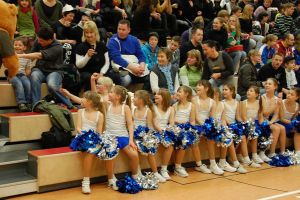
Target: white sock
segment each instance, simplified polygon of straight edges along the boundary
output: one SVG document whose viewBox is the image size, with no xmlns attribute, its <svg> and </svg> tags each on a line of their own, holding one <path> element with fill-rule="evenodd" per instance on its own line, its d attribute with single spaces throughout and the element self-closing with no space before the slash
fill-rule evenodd
<svg viewBox="0 0 300 200">
<path fill-rule="evenodd" d="M 134 179 L 137 179 L 138 175 L 139 174 L 136 174 L 132 175 L 133 180 Z"/>
<path fill-rule="evenodd" d="M 220 159 L 219 162 L 222 166 L 223 165 L 226 163 L 226 159 Z"/>
<path fill-rule="evenodd" d="M 267 156 L 270 158 L 276 155 L 275 153 L 271 153 Z"/>
<path fill-rule="evenodd" d="M 214 160 L 210 160 L 210 165 L 215 166 L 216 165 L 216 161 Z"/>
<path fill-rule="evenodd" d="M 167 170 L 167 165 L 162 165 L 161 168 L 161 170 Z"/>
<path fill-rule="evenodd" d="M 240 165 L 239 161 L 234 161 L 233 164 L 234 167 L 236 168 L 240 166 Z"/>
<path fill-rule="evenodd" d="M 252 153 L 252 157 L 257 157 L 259 155 L 256 153 Z"/>
<path fill-rule="evenodd" d="M 160 177 L 160 174 L 158 172 L 154 172 L 154 175 L 159 175 Z"/>
<path fill-rule="evenodd" d="M 295 152 L 297 154 L 295 155 L 300 155 L 300 151 L 299 150 Z"/>
<path fill-rule="evenodd" d="M 175 164 L 175 169 L 180 168 L 181 168 L 181 164 Z"/>
<path fill-rule="evenodd" d="M 113 179 L 108 179 L 108 183 L 111 184 L 112 184 L 116 181 Z"/>
<path fill-rule="evenodd" d="M 244 157 L 245 164 L 246 163 L 250 163 L 251 162 L 249 156 L 248 156 Z"/>
<path fill-rule="evenodd" d="M 198 166 L 201 166 L 202 165 L 202 161 L 200 161 L 196 162 L 197 167 Z"/>
<path fill-rule="evenodd" d="M 90 181 L 90 177 L 83 177 L 83 181 Z"/>
</svg>

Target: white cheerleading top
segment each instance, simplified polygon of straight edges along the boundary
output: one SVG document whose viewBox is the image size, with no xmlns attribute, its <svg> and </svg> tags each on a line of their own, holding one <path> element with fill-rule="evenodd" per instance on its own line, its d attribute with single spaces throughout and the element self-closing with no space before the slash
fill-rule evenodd
<svg viewBox="0 0 300 200">
<path fill-rule="evenodd" d="M 235 105 L 233 106 L 227 104 L 225 100 L 223 100 L 225 111 L 225 115 L 228 123 L 231 124 L 236 122 L 236 115 L 238 103 L 235 99 Z"/>
<path fill-rule="evenodd" d="M 82 127 L 82 129 L 80 130 L 87 131 L 92 130 L 96 132 L 97 130 L 97 125 L 99 118 L 100 113 L 99 111 L 95 112 L 97 113 L 96 116 L 96 121 L 92 121 L 86 118 L 85 115 L 85 109 L 83 109 L 81 113 Z"/>
<path fill-rule="evenodd" d="M 252 108 L 248 108 L 248 100 L 245 100 L 245 104 L 246 110 L 247 111 L 246 114 L 247 119 L 257 120 L 258 116 L 258 109 Z M 258 100 L 255 101 L 258 102 Z"/>
<path fill-rule="evenodd" d="M 142 118 L 139 118 L 135 117 L 135 112 L 136 108 L 134 108 L 132 112 L 133 116 L 134 122 L 135 127 L 142 126 L 147 126 L 147 117 L 148 109 L 147 107 L 144 115 Z"/>
<path fill-rule="evenodd" d="M 154 110 L 156 117 L 156 124 L 157 122 L 162 130 L 166 129 L 169 123 L 170 113 L 171 113 L 171 109 L 169 107 L 168 110 L 163 114 L 161 114 L 158 109 L 157 106 L 154 106 Z"/>
<path fill-rule="evenodd" d="M 270 112 L 272 110 L 270 109 L 274 106 L 269 101 L 266 95 L 267 94 L 265 94 L 260 97 L 265 99 L 265 101 L 266 105 L 264 109 L 265 111 L 269 112 L 271 113 L 270 114 L 269 116 L 264 116 L 264 118 L 267 118 L 273 115 L 275 110 L 274 108 L 273 112 Z M 279 97 L 275 96 L 274 95 L 275 105 L 277 105 L 278 99 L 278 98 Z M 276 109 L 276 106 L 275 107 Z"/>
<path fill-rule="evenodd" d="M 175 111 L 176 112 L 175 117 L 175 122 L 180 124 L 189 122 L 190 120 L 190 115 L 192 107 L 192 103 L 190 101 L 189 104 L 187 108 L 185 109 L 181 109 L 180 111 L 177 107 L 178 107 L 178 103 L 175 104 L 175 109 L 176 107 Z"/>
<path fill-rule="evenodd" d="M 213 104 L 213 100 L 209 98 L 209 105 L 207 109 L 200 109 L 200 107 L 201 101 L 199 97 L 197 97 L 197 101 L 198 107 L 199 108 L 198 111 L 197 116 L 198 114 L 201 123 L 205 123 L 204 122 L 208 117 L 209 119 L 211 109 Z"/>
<path fill-rule="evenodd" d="M 125 113 L 124 109 L 125 105 L 123 103 L 121 113 L 113 113 L 109 110 L 111 110 L 111 105 L 109 105 L 109 106 L 106 118 L 106 132 L 110 135 L 116 136 L 119 137 L 128 137 L 129 134 L 128 133 L 126 123 Z"/>
<path fill-rule="evenodd" d="M 296 104 L 296 108 L 294 112 L 289 112 L 286 108 L 285 104 L 285 100 L 283 100 L 283 105 L 284 119 L 291 120 L 294 115 L 298 110 L 299 105 L 298 104 L 297 102 Z"/>
</svg>

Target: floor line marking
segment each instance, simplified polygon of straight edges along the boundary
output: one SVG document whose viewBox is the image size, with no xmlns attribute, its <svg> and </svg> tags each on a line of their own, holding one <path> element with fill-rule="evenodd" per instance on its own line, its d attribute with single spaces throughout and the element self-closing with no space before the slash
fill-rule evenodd
<svg viewBox="0 0 300 200">
<path fill-rule="evenodd" d="M 268 197 L 257 199 L 260 200 L 269 200 L 278 198 L 288 196 L 294 194 L 300 193 L 300 190 L 295 190 L 297 191 L 286 192 L 282 194 L 276 195 L 275 195 Z"/>
</svg>

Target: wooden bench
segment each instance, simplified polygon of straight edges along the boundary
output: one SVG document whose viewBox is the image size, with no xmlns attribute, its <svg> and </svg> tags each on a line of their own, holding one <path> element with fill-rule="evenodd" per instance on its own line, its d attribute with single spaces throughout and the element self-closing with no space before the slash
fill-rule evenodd
<svg viewBox="0 0 300 200">
<path fill-rule="evenodd" d="M 24 113 L 11 113 L 1 114 L 0 116 L 2 121 L 1 130 L 2 135 L 4 135 L 8 137 L 10 142 L 17 142 L 24 141 L 37 140 L 41 138 L 41 133 L 49 130 L 52 126 L 50 120 L 49 116 L 50 115 L 33 112 L 26 112 Z M 78 112 L 74 111 L 72 112 L 75 125 L 76 125 L 77 119 L 77 113 Z"/>
<path fill-rule="evenodd" d="M 9 83 L 6 81 L 1 81 L 0 84 L 0 90 L 2 95 L 0 99 L 0 107 L 12 107 L 17 106 L 14 90 L 13 86 Z M 42 98 L 48 94 L 49 94 L 48 89 L 46 83 L 43 83 L 41 89 L 41 98 Z"/>
</svg>

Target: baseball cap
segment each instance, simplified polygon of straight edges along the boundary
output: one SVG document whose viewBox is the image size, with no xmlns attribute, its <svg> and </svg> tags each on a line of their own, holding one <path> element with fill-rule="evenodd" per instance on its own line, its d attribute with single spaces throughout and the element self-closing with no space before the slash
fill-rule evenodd
<svg viewBox="0 0 300 200">
<path fill-rule="evenodd" d="M 74 9 L 71 5 L 67 4 L 63 7 L 62 12 L 63 13 L 73 11 L 75 11 L 75 7 Z"/>
</svg>

